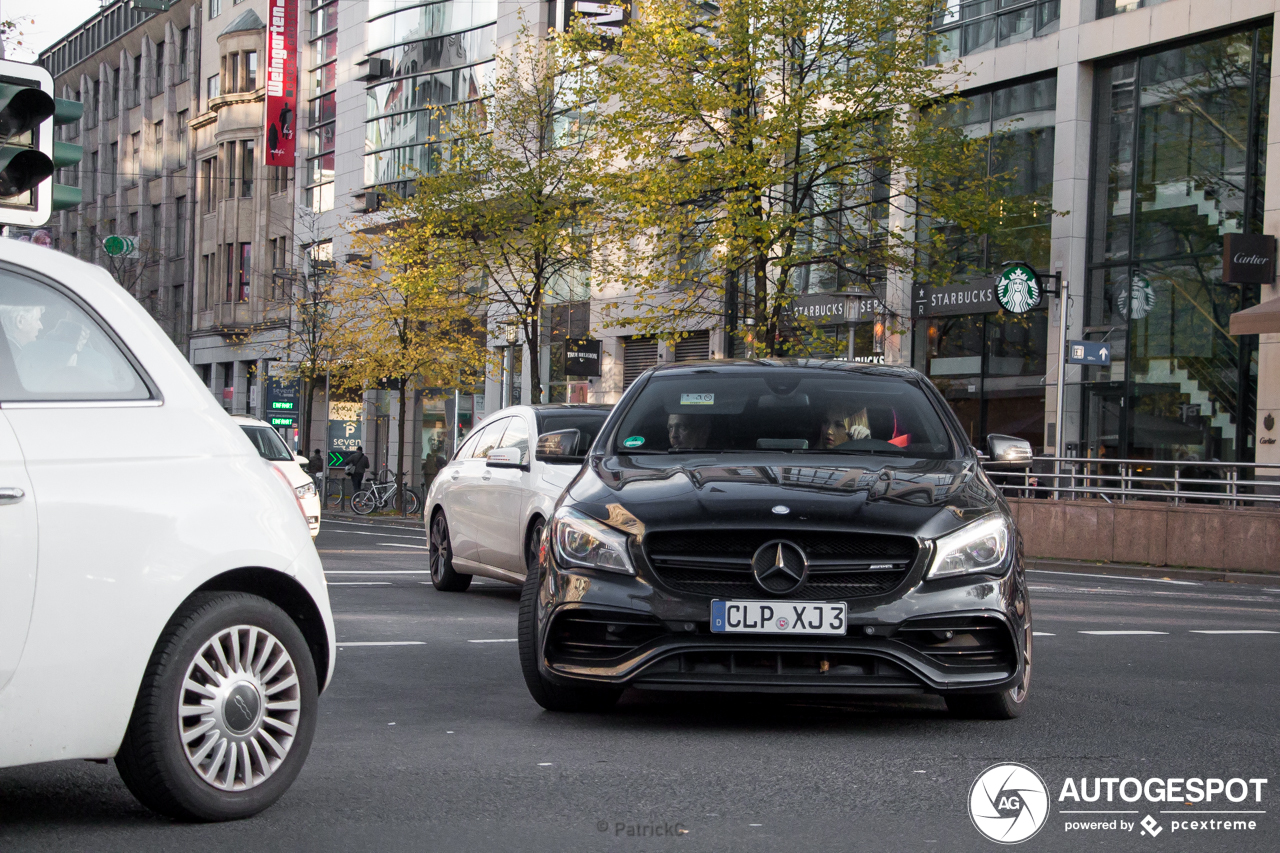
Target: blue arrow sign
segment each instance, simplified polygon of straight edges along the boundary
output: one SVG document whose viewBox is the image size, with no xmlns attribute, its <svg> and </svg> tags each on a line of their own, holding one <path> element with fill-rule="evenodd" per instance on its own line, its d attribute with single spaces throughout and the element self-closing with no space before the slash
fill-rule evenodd
<svg viewBox="0 0 1280 853">
<path fill-rule="evenodd" d="M 1067 363 L 1098 366 L 1109 366 L 1111 362 L 1111 344 L 1106 342 L 1068 341 Z"/>
</svg>

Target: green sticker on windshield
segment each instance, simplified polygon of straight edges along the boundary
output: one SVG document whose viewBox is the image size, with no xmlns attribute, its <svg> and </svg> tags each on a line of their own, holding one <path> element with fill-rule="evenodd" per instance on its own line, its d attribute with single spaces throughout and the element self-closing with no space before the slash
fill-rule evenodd
<svg viewBox="0 0 1280 853">
<path fill-rule="evenodd" d="M 641 436 L 632 436 L 625 439 L 622 443 L 624 447 L 631 448 L 639 447 L 644 444 L 645 438 Z"/>
</svg>

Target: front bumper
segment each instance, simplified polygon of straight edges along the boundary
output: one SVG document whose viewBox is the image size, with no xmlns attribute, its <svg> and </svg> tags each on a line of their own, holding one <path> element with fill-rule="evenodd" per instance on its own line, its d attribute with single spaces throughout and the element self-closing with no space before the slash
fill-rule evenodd
<svg viewBox="0 0 1280 853">
<path fill-rule="evenodd" d="M 844 637 L 782 637 L 764 634 L 713 634 L 710 630 L 710 597 L 672 593 L 640 576 L 560 569 L 545 548 L 542 583 L 535 613 L 539 667 L 546 679 L 563 684 L 602 684 L 660 690 L 740 690 L 787 693 L 907 694 L 990 693 L 1019 684 L 1031 660 L 1031 614 L 1019 552 L 1010 570 L 1000 577 L 979 575 L 925 582 L 920 564 L 891 595 L 868 599 L 846 599 L 848 632 Z"/>
</svg>

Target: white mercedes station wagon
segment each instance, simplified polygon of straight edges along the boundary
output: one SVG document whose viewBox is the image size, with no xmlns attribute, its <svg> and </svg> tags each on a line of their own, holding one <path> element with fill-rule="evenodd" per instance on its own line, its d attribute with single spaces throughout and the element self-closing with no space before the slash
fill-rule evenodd
<svg viewBox="0 0 1280 853">
<path fill-rule="evenodd" d="M 70 759 L 114 759 L 124 782 L 143 803 L 162 814 L 194 821 L 248 817 L 271 805 L 288 789 L 306 759 L 316 723 L 318 695 L 331 678 L 335 650 L 333 621 L 320 561 L 295 489 L 225 413 L 160 328 L 104 270 L 51 250 L 0 238 L 0 672 L 0 767 Z"/>
<path fill-rule="evenodd" d="M 583 464 L 584 457 L 608 415 L 612 406 L 588 404 L 544 404 L 507 407 L 488 417 L 474 429 L 435 478 L 428 493 L 424 514 L 429 540 L 429 562 L 433 586 L 440 591 L 466 591 L 475 575 L 522 585 L 529 565 L 534 564 L 543 529 L 563 491 Z"/>
</svg>

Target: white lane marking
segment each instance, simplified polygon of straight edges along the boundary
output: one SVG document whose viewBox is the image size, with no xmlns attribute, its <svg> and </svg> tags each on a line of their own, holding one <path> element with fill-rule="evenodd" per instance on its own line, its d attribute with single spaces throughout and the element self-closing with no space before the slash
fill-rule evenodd
<svg viewBox="0 0 1280 853">
<path fill-rule="evenodd" d="M 517 638 L 511 638 L 509 639 L 478 639 L 468 640 L 469 643 L 498 643 L 517 642 Z"/>
<path fill-rule="evenodd" d="M 1218 594 L 1211 592 L 1144 590 L 1133 588 L 1126 589 L 1078 586 L 1078 587 L 1046 585 L 1028 583 L 1028 590 L 1073 595 L 1112 596 L 1135 598 L 1154 597 L 1192 599 L 1236 602 L 1254 602 L 1275 603 L 1276 599 L 1270 596 L 1262 596 L 1238 594 Z"/>
<path fill-rule="evenodd" d="M 1240 629 L 1234 629 L 1232 630 L 1191 630 L 1190 633 L 1217 635 L 1256 634 L 1278 634 L 1280 631 L 1270 630 Z"/>
<path fill-rule="evenodd" d="M 1263 591 L 1280 593 L 1280 589 L 1264 588 Z"/>
<path fill-rule="evenodd" d="M 1137 810 L 1130 811 L 1126 810 L 1059 810 L 1059 814 L 1139 814 Z"/>
<path fill-rule="evenodd" d="M 357 647 L 396 646 L 425 645 L 425 641 L 354 641 L 350 642 L 340 642 L 335 645 L 342 647 L 350 646 Z"/>
<path fill-rule="evenodd" d="M 484 585 L 491 585 L 485 582 L 477 580 L 473 580 L 472 583 L 473 586 Z M 419 581 L 420 584 L 425 585 L 432 586 L 434 583 L 427 581 Z"/>
<path fill-rule="evenodd" d="M 1033 636 L 1050 636 L 1048 637 L 1056 636 L 1056 634 L 1045 632 L 1039 632 L 1033 631 Z"/>
<path fill-rule="evenodd" d="M 430 574 L 430 570 L 327 570 L 323 573 L 327 575 L 390 575 L 415 574 Z"/>
<path fill-rule="evenodd" d="M 1079 631 L 1078 633 L 1082 634 L 1104 636 L 1119 636 L 1142 635 L 1167 635 L 1168 632 L 1159 631 L 1137 630 L 1093 630 L 1091 631 Z"/>
<path fill-rule="evenodd" d="M 344 530 L 342 531 L 333 531 L 345 534 L 376 536 L 387 538 L 408 538 L 420 540 L 425 540 L 426 534 L 414 535 L 406 535 L 381 532 L 361 531 L 354 531 Z"/>
<path fill-rule="evenodd" d="M 387 547 L 395 547 L 417 549 L 429 550 L 429 546 L 405 544 L 401 543 L 376 543 L 377 545 Z"/>
<path fill-rule="evenodd" d="M 385 585 L 391 585 L 391 582 L 372 582 L 368 581 L 364 582 L 330 582 L 326 581 L 326 586 L 335 586 L 339 585 L 348 586 L 362 586 Z"/>
<path fill-rule="evenodd" d="M 553 766 L 553 763 L 549 762 L 542 762 L 537 764 L 537 766 L 544 767 L 548 767 Z"/>
<path fill-rule="evenodd" d="M 1202 582 L 1197 582 L 1157 578 L 1146 578 L 1115 575 L 1081 573 L 1075 572 L 1065 572 L 1048 570 L 1026 569 L 1028 573 L 1048 574 L 1072 577 L 1080 577 L 1099 578 L 1111 580 L 1134 581 L 1162 583 L 1180 585 L 1202 586 Z"/>
</svg>

